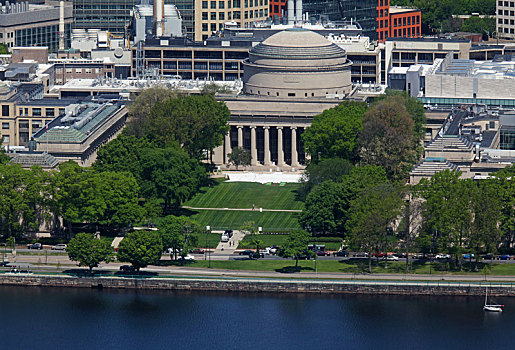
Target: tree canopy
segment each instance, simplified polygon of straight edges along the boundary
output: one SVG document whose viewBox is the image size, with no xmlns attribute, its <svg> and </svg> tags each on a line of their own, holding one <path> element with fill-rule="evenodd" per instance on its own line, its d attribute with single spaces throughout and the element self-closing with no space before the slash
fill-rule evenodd
<svg viewBox="0 0 515 350">
<path fill-rule="evenodd" d="M 87 266 L 91 272 L 93 268 L 97 267 L 102 262 L 110 263 L 114 256 L 114 251 L 108 241 L 103 240 L 96 238 L 93 234 L 87 233 L 79 233 L 69 242 L 66 249 L 70 260 L 79 262 L 79 266 Z"/>
<path fill-rule="evenodd" d="M 294 258 L 296 262 L 295 267 L 298 268 L 298 263 L 299 257 L 306 253 L 307 248 L 310 236 L 309 233 L 303 230 L 298 230 L 289 234 L 285 243 L 284 243 L 279 251 L 279 256 L 287 258 Z"/>
<path fill-rule="evenodd" d="M 365 103 L 345 101 L 335 107 L 329 109 L 314 117 L 312 124 L 302 135 L 305 151 L 310 154 L 313 162 L 318 162 L 320 159 L 337 157 L 352 160 L 356 158 L 358 147 L 358 136 L 363 126 L 363 117 L 367 108 Z"/>
<path fill-rule="evenodd" d="M 130 233 L 120 242 L 117 257 L 120 262 L 129 262 L 137 271 L 151 264 L 155 264 L 160 260 L 163 250 L 163 246 L 161 237 L 159 233 L 154 231 L 139 230 L 141 231 L 135 231 Z"/>
<path fill-rule="evenodd" d="M 247 166 L 251 164 L 251 155 L 249 151 L 241 147 L 235 147 L 229 155 L 229 162 L 235 165 L 237 170 L 240 165 L 243 166 Z"/>
<path fill-rule="evenodd" d="M 198 234 L 203 233 L 203 229 L 196 221 L 184 216 L 176 217 L 178 216 L 168 215 L 159 226 L 160 230 L 159 231 L 162 238 L 164 249 L 171 248 L 175 259 L 177 259 L 177 255 L 186 256 L 189 250 L 195 247 L 198 242 Z"/>
</svg>

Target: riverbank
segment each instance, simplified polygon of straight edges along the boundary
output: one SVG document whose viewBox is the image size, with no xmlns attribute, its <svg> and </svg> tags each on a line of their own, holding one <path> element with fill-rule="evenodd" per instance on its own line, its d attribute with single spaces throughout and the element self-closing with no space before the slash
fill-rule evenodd
<svg viewBox="0 0 515 350">
<path fill-rule="evenodd" d="M 440 296 L 483 296 L 487 286 L 489 290 L 489 294 L 493 296 L 515 296 L 515 283 L 507 282 L 471 282 L 449 281 L 402 281 L 380 280 L 310 280 L 288 279 L 241 278 L 229 277 L 225 278 L 213 277 L 167 277 L 149 276 L 127 277 L 121 276 L 83 277 L 64 275 L 25 274 L 13 274 L 7 273 L 0 275 L 0 285 L 21 286 L 56 287 L 132 289 L 151 290 L 176 290 L 263 293 L 355 294 L 411 295 Z"/>
</svg>

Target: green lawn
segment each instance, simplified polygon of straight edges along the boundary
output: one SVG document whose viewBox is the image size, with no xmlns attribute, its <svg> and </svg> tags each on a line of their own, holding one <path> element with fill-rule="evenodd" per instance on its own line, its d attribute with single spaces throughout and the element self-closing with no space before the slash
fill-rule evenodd
<svg viewBox="0 0 515 350">
<path fill-rule="evenodd" d="M 203 248 L 216 248 L 216 247 L 220 241 L 221 237 L 221 234 L 211 233 L 207 235 L 207 247 L 206 246 L 206 234 L 201 234 L 197 235 L 198 242 L 197 247 Z"/>
<path fill-rule="evenodd" d="M 294 230 L 300 228 L 297 217 L 299 213 L 281 212 L 271 212 L 245 211 L 227 211 L 205 210 L 197 210 L 191 217 L 203 226 L 210 226 L 212 230 L 238 229 L 247 221 L 254 221 L 257 227 L 262 227 L 264 232 L 285 232 Z"/>
<path fill-rule="evenodd" d="M 256 209 L 260 208 L 273 209 L 303 209 L 303 202 L 296 200 L 296 191 L 300 185 L 298 184 L 286 184 L 285 186 L 273 185 L 265 185 L 257 183 L 231 183 L 219 180 L 211 182 L 211 187 L 203 187 L 195 197 L 183 205 L 200 208 L 252 208 L 254 203 Z"/>
<path fill-rule="evenodd" d="M 234 270 L 267 271 L 291 272 L 295 264 L 295 260 L 241 260 L 215 261 L 211 260 L 211 268 Z M 317 260 L 317 272 L 367 273 L 368 269 L 368 263 L 367 259 L 355 259 L 346 261 L 340 260 Z M 373 264 L 373 273 L 384 274 L 405 274 L 405 262 L 388 262 L 386 268 L 384 261 L 377 264 L 374 259 Z M 431 273 L 437 275 L 444 275 L 448 274 L 453 275 L 461 274 L 476 275 L 483 276 L 485 272 L 482 264 L 478 272 L 474 272 L 466 264 L 463 271 L 443 271 L 443 264 L 433 264 L 431 268 Z M 497 264 L 493 263 L 486 271 L 486 275 L 500 275 L 511 276 L 515 275 L 515 264 Z M 302 271 L 315 271 L 314 260 L 302 260 L 298 262 Z M 421 265 L 413 264 L 415 274 L 430 274 L 429 262 Z M 188 266 L 205 268 L 208 266 L 208 262 L 201 260 L 197 260 Z"/>
</svg>

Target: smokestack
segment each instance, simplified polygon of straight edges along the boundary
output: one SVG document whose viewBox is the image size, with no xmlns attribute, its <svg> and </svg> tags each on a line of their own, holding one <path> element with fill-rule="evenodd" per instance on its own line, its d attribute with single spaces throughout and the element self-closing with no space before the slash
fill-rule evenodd
<svg viewBox="0 0 515 350">
<path fill-rule="evenodd" d="M 154 0 L 154 6 L 153 13 L 155 25 L 155 33 L 157 37 L 159 37 L 163 36 L 164 30 L 164 0 Z"/>
<path fill-rule="evenodd" d="M 302 24 L 302 15 L 303 9 L 302 0 L 296 0 L 296 22 Z"/>
<path fill-rule="evenodd" d="M 295 12 L 294 5 L 294 0 L 288 0 L 287 5 L 287 11 L 288 25 L 293 25 L 294 23 L 294 10 Z"/>
<path fill-rule="evenodd" d="M 64 13 L 64 1 L 60 1 L 60 8 L 59 27 L 59 50 L 63 51 L 65 48 L 65 32 Z"/>
</svg>

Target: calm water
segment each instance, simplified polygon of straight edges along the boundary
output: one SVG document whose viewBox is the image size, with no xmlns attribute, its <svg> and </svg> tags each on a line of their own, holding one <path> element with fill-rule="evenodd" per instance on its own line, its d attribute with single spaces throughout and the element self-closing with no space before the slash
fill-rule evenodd
<svg viewBox="0 0 515 350">
<path fill-rule="evenodd" d="M 12 287 L 0 287 L 0 349 L 259 349 L 438 349 L 515 349 L 515 299 L 496 298 L 507 306 L 502 314 L 484 314 L 481 298 L 445 298 L 427 297 L 415 298 L 384 296 L 338 296 L 334 297 L 316 296 L 186 293 L 163 292 L 159 293 L 125 291 Z"/>
</svg>

